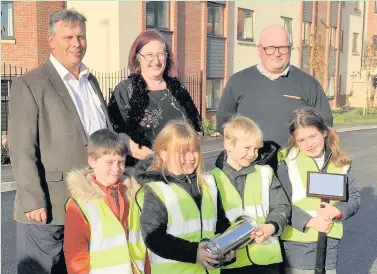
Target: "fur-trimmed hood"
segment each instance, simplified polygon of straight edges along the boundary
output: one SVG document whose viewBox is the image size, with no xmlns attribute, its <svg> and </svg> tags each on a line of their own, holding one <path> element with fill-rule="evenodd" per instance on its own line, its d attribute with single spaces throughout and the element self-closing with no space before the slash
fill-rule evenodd
<svg viewBox="0 0 377 274">
<path fill-rule="evenodd" d="M 93 180 L 93 170 L 88 167 L 84 168 L 70 171 L 67 175 L 67 179 L 66 180 L 69 192 L 74 199 L 80 199 L 86 201 L 92 201 L 100 199 L 105 199 L 106 195 L 101 189 Z M 124 190 L 124 195 L 129 201 L 133 201 L 135 199 L 135 195 L 138 190 L 140 186 L 133 177 L 126 176 L 122 176 L 121 180 L 125 187 Z"/>
</svg>

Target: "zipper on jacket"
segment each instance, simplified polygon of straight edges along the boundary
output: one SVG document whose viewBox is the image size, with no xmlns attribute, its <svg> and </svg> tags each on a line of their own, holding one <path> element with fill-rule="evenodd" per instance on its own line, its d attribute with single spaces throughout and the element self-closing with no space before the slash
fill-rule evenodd
<svg viewBox="0 0 377 274">
<path fill-rule="evenodd" d="M 117 209 L 118 209 L 118 213 L 119 219 L 121 219 L 120 212 L 120 204 L 119 199 L 118 190 L 116 187 L 114 190 L 113 188 L 113 193 L 111 194 L 115 200 Z"/>
<path fill-rule="evenodd" d="M 310 157 L 314 162 L 318 170 L 318 172 L 322 173 L 326 173 L 328 165 L 332 156 L 332 155 L 331 151 L 329 156 L 328 154 L 328 157 L 324 159 L 324 161 L 323 165 L 321 169 L 319 168 L 317 162 L 313 159 L 315 158 Z M 326 155 L 326 151 L 324 151 L 324 158 Z"/>
</svg>

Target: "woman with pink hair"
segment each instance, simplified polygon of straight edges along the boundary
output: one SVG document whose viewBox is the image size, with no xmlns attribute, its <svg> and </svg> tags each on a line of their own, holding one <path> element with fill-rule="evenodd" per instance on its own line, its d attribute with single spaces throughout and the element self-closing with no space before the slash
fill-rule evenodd
<svg viewBox="0 0 377 274">
<path fill-rule="evenodd" d="M 179 81 L 176 77 L 177 72 L 171 49 L 159 32 L 152 29 L 148 29 L 143 32 L 137 37 L 132 46 L 129 54 L 128 67 L 131 73 L 129 77 L 117 85 L 109 102 L 108 109 L 110 119 L 116 132 L 122 132 L 128 134 L 140 147 L 144 146 L 150 148 L 158 134 L 167 123 L 169 121 L 178 119 L 187 120 L 194 128 L 198 133 L 202 133 L 202 124 L 200 115 L 188 91 Z"/>
</svg>

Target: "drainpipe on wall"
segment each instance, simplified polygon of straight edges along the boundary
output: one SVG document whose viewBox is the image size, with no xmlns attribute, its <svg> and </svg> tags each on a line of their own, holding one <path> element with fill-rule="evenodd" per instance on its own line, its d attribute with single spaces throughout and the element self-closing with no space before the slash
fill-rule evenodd
<svg viewBox="0 0 377 274">
<path fill-rule="evenodd" d="M 302 26 L 304 21 L 303 18 L 304 9 L 304 5 L 303 1 L 300 1 L 300 9 L 299 22 L 298 33 L 298 37 L 299 37 L 297 45 L 298 60 L 297 64 L 299 69 L 300 68 L 301 69 L 303 64 L 302 63 Z"/>
<path fill-rule="evenodd" d="M 226 1 L 226 4 L 224 10 L 224 37 L 226 38 L 225 43 L 225 54 L 224 58 L 225 62 L 224 67 L 224 78 L 223 85 L 223 89 L 229 78 L 229 54 L 231 37 L 230 36 L 230 14 L 231 10 L 230 5 L 230 1 Z"/>
<path fill-rule="evenodd" d="M 335 90 L 333 103 L 333 107 L 337 107 L 340 93 L 339 84 L 339 70 L 340 50 L 340 40 L 341 26 L 342 6 L 341 1 L 338 1 L 338 13 L 337 11 L 338 16 L 337 20 L 336 45 L 336 54 L 335 73 Z M 338 92 L 339 89 L 339 94 Z"/>
<path fill-rule="evenodd" d="M 170 29 L 173 31 L 172 36 L 172 50 L 174 55 L 175 55 L 177 74 L 178 72 L 178 68 L 181 64 L 178 63 L 178 2 L 176 1 L 171 1 L 171 12 L 170 10 L 171 25 Z M 182 63 L 182 67 L 184 66 Z"/>
<path fill-rule="evenodd" d="M 362 33 L 361 50 L 360 67 L 359 74 L 359 78 L 361 81 L 361 70 L 363 61 L 364 49 L 364 42 L 366 30 L 365 24 L 366 16 L 366 1 L 363 1 L 363 18 Z"/>
<path fill-rule="evenodd" d="M 200 31 L 201 39 L 201 43 L 200 47 L 201 51 L 201 60 L 200 62 L 202 74 L 202 95 L 201 93 L 203 105 L 202 106 L 202 119 L 206 119 L 206 78 L 207 72 L 206 68 L 207 64 L 206 60 L 207 54 L 207 27 L 208 17 L 207 2 L 202 0 L 201 5 L 201 27 Z"/>
<path fill-rule="evenodd" d="M 316 11 L 317 5 L 317 1 L 312 1 L 312 19 L 311 30 L 311 34 L 314 34 L 314 31 L 316 28 L 318 32 L 317 25 L 317 20 L 316 15 L 317 17 Z M 310 75 L 314 76 L 314 70 L 312 66 L 310 66 Z M 310 60 L 312 61 L 313 56 L 313 52 L 311 48 L 309 48 L 310 52 Z"/>
<path fill-rule="evenodd" d="M 325 43 L 325 69 L 322 81 L 323 81 L 323 84 L 322 85 L 326 94 L 327 94 L 328 90 L 328 81 L 329 77 L 328 73 L 329 69 L 329 60 L 330 42 L 329 40 L 331 28 L 331 1 L 327 1 L 327 6 L 326 23 L 325 27 L 326 29 L 325 34 L 326 32 Z"/>
</svg>

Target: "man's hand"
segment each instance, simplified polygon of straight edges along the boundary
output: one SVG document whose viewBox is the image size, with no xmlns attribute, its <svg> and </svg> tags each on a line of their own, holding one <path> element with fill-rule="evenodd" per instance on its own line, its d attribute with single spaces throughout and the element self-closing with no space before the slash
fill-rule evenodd
<svg viewBox="0 0 377 274">
<path fill-rule="evenodd" d="M 130 138 L 129 143 L 129 145 L 131 156 L 140 160 L 144 160 L 146 158 L 150 155 L 154 153 L 152 150 L 147 147 L 143 146 L 140 148 L 139 149 L 139 145 L 132 140 Z"/>
<path fill-rule="evenodd" d="M 328 217 L 324 217 L 320 215 L 318 215 L 309 220 L 306 226 L 306 227 L 311 228 L 319 232 L 321 232 L 328 233 L 330 230 L 332 226 L 332 220 Z"/>
<path fill-rule="evenodd" d="M 261 225 L 260 225 L 258 230 L 251 233 L 253 236 L 254 241 L 255 239 L 255 243 L 260 244 L 262 243 L 275 232 L 275 226 L 272 224 L 263 224 Z"/>
<path fill-rule="evenodd" d="M 328 218 L 332 220 L 341 213 L 336 207 L 330 204 L 325 202 L 320 202 L 321 208 L 317 210 L 317 215 L 319 215 L 323 217 L 324 218 Z"/>
<path fill-rule="evenodd" d="M 45 208 L 42 208 L 38 209 L 25 213 L 27 218 L 30 220 L 32 220 L 46 224 L 47 216 L 47 209 Z"/>
</svg>

